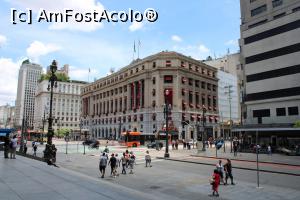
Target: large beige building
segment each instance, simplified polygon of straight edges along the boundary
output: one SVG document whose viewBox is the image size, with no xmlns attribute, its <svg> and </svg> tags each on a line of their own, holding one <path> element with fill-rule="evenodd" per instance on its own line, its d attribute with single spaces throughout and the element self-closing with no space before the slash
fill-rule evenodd
<svg viewBox="0 0 300 200">
<path fill-rule="evenodd" d="M 119 137 L 121 132 L 129 130 L 134 131 L 140 131 L 146 138 L 163 129 L 165 125 L 164 112 L 164 108 L 165 98 L 164 94 L 166 90 L 171 91 L 166 101 L 172 105 L 172 113 L 170 117 L 169 127 L 176 133 L 178 137 L 188 139 L 197 137 L 196 124 L 202 125 L 201 120 L 203 118 L 202 105 L 206 105 L 207 111 L 205 115 L 206 121 L 206 129 L 209 135 L 216 133 L 216 129 L 218 122 L 218 114 L 217 95 L 218 88 L 217 71 L 216 69 L 196 60 L 178 53 L 165 51 L 145 58 L 136 60 L 129 65 L 112 74 L 98 80 L 84 87 L 82 95 L 82 111 L 83 127 L 89 129 L 92 137 L 98 138 Z"/>
<path fill-rule="evenodd" d="M 80 129 L 81 102 L 81 91 L 83 87 L 86 83 L 79 81 L 68 81 L 64 82 L 58 81 L 57 84 L 57 88 L 54 88 L 53 103 L 53 120 L 54 118 L 53 129 L 55 130 L 64 128 L 73 130 Z M 35 100 L 34 127 L 35 130 L 40 130 L 43 126 L 44 114 L 46 121 L 48 119 L 50 103 L 50 91 L 47 90 L 49 82 L 48 80 L 44 80 L 38 84 L 37 89 L 35 96 Z M 44 123 L 44 129 L 47 130 L 48 122 Z"/>
</svg>

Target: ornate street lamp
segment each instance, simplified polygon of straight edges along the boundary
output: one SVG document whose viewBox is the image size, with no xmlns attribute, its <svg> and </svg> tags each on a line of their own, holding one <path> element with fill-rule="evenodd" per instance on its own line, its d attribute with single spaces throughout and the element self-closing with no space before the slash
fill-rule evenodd
<svg viewBox="0 0 300 200">
<path fill-rule="evenodd" d="M 166 134 L 166 144 L 165 153 L 164 157 L 167 158 L 169 158 L 170 157 L 169 152 L 168 134 L 168 124 L 169 116 L 171 109 L 171 104 L 168 103 L 168 97 L 170 93 L 170 92 L 167 88 L 165 91 L 165 97 L 164 112 L 164 116 L 166 120 L 165 132 Z"/>
<path fill-rule="evenodd" d="M 205 142 L 206 142 L 206 138 L 205 127 L 206 117 L 205 115 L 207 110 L 205 106 L 206 105 L 202 105 L 202 118 L 203 116 L 202 121 L 203 130 L 202 135 L 202 143 L 203 141 L 202 151 L 206 151 Z"/>
<path fill-rule="evenodd" d="M 45 161 L 49 164 L 52 164 L 55 160 L 56 153 L 55 152 L 55 147 L 52 143 L 52 140 L 54 133 L 52 126 L 53 122 L 52 113 L 53 92 L 53 88 L 56 88 L 57 86 L 57 78 L 55 74 L 55 73 L 57 70 L 57 63 L 54 59 L 51 65 L 50 64 L 50 69 L 51 75 L 49 79 L 48 90 L 49 92 L 50 90 L 50 105 L 49 112 L 48 125 L 47 142 L 46 147 L 44 151 L 44 157 Z"/>
</svg>

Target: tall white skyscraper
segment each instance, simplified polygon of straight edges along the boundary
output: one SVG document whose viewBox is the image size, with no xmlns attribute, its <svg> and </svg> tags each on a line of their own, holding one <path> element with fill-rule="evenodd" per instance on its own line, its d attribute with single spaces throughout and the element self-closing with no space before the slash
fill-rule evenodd
<svg viewBox="0 0 300 200">
<path fill-rule="evenodd" d="M 16 103 L 16 125 L 21 127 L 23 118 L 24 118 L 28 128 L 29 128 L 33 127 L 34 111 L 35 95 L 39 79 L 43 70 L 41 66 L 37 64 L 31 63 L 30 64 L 29 60 L 25 60 L 22 64 L 19 71 L 18 84 L 17 96 Z"/>
</svg>

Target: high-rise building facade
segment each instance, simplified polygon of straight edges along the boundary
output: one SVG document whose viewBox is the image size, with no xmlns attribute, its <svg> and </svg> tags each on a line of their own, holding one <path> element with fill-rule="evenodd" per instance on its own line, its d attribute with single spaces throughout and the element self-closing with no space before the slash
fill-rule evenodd
<svg viewBox="0 0 300 200">
<path fill-rule="evenodd" d="M 40 65 L 32 63 L 30 63 L 28 59 L 22 63 L 22 64 L 19 71 L 18 84 L 16 103 L 16 126 L 21 126 L 22 124 L 22 119 L 26 123 L 26 127 L 31 128 L 33 128 L 35 99 L 35 95 L 37 86 L 43 69 Z"/>
<path fill-rule="evenodd" d="M 291 126 L 294 122 L 300 118 L 300 58 L 300 0 L 241 0 L 241 37 L 240 41 L 241 51 L 241 61 L 244 71 L 245 86 L 244 89 L 246 110 L 244 111 L 245 123 L 249 125 L 261 124 L 264 125 L 273 124 Z"/>
<path fill-rule="evenodd" d="M 53 130 L 64 129 L 70 129 L 74 130 L 76 129 L 80 129 L 81 103 L 81 91 L 86 82 L 78 81 L 68 81 L 64 82 L 58 81 L 57 84 L 57 88 L 54 88 L 53 102 L 52 107 L 52 116 L 54 120 L 53 123 Z M 50 104 L 50 91 L 47 90 L 49 82 L 48 80 L 42 80 L 38 85 L 35 97 L 35 102 L 34 125 L 34 129 L 38 131 L 44 126 L 44 130 L 47 130 Z"/>
<path fill-rule="evenodd" d="M 0 128 L 12 128 L 14 127 L 15 111 L 15 107 L 13 106 L 7 105 L 3 105 L 5 106 L 0 106 Z"/>
<path fill-rule="evenodd" d="M 118 138 L 123 131 L 140 131 L 145 136 L 150 136 L 165 128 L 164 107 L 165 101 L 171 105 L 171 113 L 169 123 L 169 128 L 173 131 L 178 133 L 178 138 L 190 139 L 196 137 L 195 124 L 202 125 L 203 114 L 202 105 L 207 109 L 205 116 L 207 134 L 212 135 L 217 130 L 218 120 L 218 87 L 217 70 L 214 68 L 196 60 L 175 52 L 161 52 L 154 55 L 141 59 L 136 60 L 129 65 L 112 74 L 98 80 L 84 87 L 82 95 L 82 113 L 83 127 L 90 130 L 91 136 L 97 138 L 107 138 L 109 137 Z M 165 96 L 165 90 L 169 90 L 169 95 Z"/>
<path fill-rule="evenodd" d="M 242 124 L 242 118 L 241 114 L 242 102 L 243 92 L 241 89 L 244 83 L 243 77 L 243 73 L 240 62 L 240 53 L 235 53 L 233 54 L 228 54 L 222 57 L 214 59 L 204 61 L 205 64 L 212 66 L 218 69 L 219 89 L 219 111 L 221 119 L 223 115 L 223 121 L 228 121 L 230 117 L 229 116 L 229 106 L 228 95 L 229 89 L 224 87 L 230 86 L 232 92 L 230 92 L 231 96 L 231 99 L 233 103 L 234 110 L 232 113 L 232 119 L 235 124 Z"/>
</svg>

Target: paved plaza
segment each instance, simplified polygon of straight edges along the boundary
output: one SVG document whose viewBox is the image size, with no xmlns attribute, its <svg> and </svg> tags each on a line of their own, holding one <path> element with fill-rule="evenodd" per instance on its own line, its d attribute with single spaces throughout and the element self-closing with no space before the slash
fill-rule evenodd
<svg viewBox="0 0 300 200">
<path fill-rule="evenodd" d="M 61 141 L 56 141 L 56 145 L 58 149 L 57 158 L 57 164 L 59 168 L 46 165 L 45 163 L 19 156 L 14 160 L 1 159 L 0 165 L 1 193 L 6 195 L 4 199 L 37 199 L 54 197 L 54 199 L 124 199 L 124 191 L 126 199 L 197 199 L 214 199 L 208 195 L 212 192 L 208 181 L 211 175 L 215 165 L 218 160 L 212 157 L 213 149 L 207 149 L 206 155 L 196 154 L 198 149 L 183 150 L 181 145 L 179 150 L 174 150 L 170 149 L 171 160 L 158 159 L 164 155 L 164 149 L 158 152 L 154 149 L 150 149 L 153 167 L 147 169 L 144 164 L 144 156 L 147 149 L 143 147 L 139 148 L 131 149 L 137 156 L 134 174 L 121 175 L 116 178 L 109 177 L 110 169 L 108 166 L 105 178 L 101 180 L 98 166 L 100 153 L 104 148 L 103 144 L 98 150 L 86 148 L 86 153 L 84 156 L 82 145 L 72 142 L 68 143 L 68 155 L 65 151 L 65 143 Z M 220 186 L 220 199 L 299 199 L 300 195 L 300 176 L 272 173 L 260 172 L 260 187 L 257 189 L 257 175 L 256 171 L 250 170 L 238 169 L 234 168 L 233 171 L 236 185 L 232 186 Z M 271 170 L 281 172 L 288 172 L 299 173 L 300 166 L 294 165 L 299 161 L 299 157 L 292 157 L 274 154 L 270 159 L 267 155 L 260 155 L 260 160 L 272 161 L 277 162 L 274 164 L 266 164 L 260 163 L 262 169 Z M 233 167 L 243 167 L 251 169 L 254 165 L 249 162 L 233 160 Z M 111 153 L 122 153 L 127 149 L 111 143 L 109 147 Z M 241 154 L 235 159 L 252 159 L 253 154 Z M 38 151 L 38 156 L 41 156 L 45 146 L 39 146 Z M 275 164 L 281 161 L 293 164 L 293 166 Z M 27 153 L 32 153 L 30 147 Z"/>
</svg>

